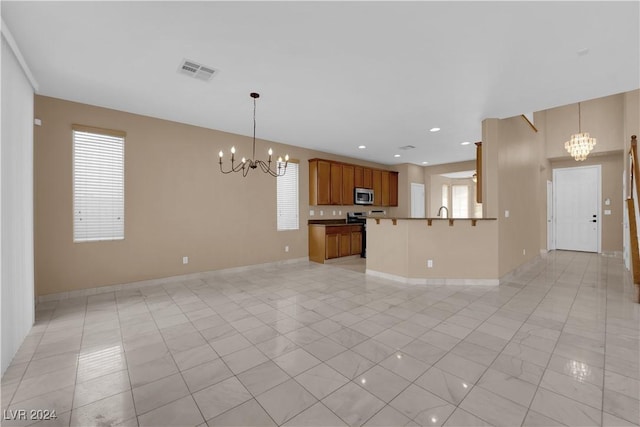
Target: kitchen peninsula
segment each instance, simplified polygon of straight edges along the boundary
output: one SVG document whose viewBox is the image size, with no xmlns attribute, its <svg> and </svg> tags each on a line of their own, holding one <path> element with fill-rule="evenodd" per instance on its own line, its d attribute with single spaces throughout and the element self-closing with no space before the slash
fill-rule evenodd
<svg viewBox="0 0 640 427">
<path fill-rule="evenodd" d="M 411 284 L 499 285 L 498 222 L 495 218 L 367 218 L 367 255 L 366 274 L 382 277 Z"/>
</svg>

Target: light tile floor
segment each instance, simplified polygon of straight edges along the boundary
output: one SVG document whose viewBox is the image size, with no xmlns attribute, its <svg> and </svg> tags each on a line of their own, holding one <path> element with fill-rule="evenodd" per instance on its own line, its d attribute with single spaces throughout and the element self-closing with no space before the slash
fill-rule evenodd
<svg viewBox="0 0 640 427">
<path fill-rule="evenodd" d="M 402 425 L 611 426 L 638 424 L 640 401 L 640 305 L 633 301 L 634 291 L 620 259 L 584 253 L 552 252 L 499 287 L 411 286 L 371 277 L 348 269 L 310 263 L 251 269 L 245 272 L 205 272 L 200 279 L 39 304 L 36 323 L 2 379 L 3 425 L 27 425 L 55 410 L 58 418 L 38 425 L 212 426 L 337 425 L 398 426 Z"/>
</svg>

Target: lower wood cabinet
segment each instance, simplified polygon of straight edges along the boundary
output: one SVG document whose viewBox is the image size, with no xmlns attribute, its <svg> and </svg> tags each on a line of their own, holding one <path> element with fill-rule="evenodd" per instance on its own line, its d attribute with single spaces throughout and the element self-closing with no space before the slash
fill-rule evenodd
<svg viewBox="0 0 640 427">
<path fill-rule="evenodd" d="M 362 248 L 362 226 L 358 225 L 335 225 L 331 226 L 317 225 L 309 225 L 309 259 L 314 262 L 323 263 L 327 260 L 352 255 L 360 255 Z"/>
</svg>

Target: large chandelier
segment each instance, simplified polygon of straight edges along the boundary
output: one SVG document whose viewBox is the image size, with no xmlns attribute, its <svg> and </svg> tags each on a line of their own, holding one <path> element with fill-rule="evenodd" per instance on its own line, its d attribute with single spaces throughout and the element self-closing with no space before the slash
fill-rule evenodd
<svg viewBox="0 0 640 427">
<path fill-rule="evenodd" d="M 596 144 L 596 139 L 591 137 L 588 132 L 581 132 L 581 116 L 580 103 L 578 103 L 579 115 L 579 133 L 571 135 L 570 141 L 565 142 L 565 148 L 576 161 L 584 161 L 592 150 Z"/>
<path fill-rule="evenodd" d="M 235 160 L 235 153 L 236 151 L 233 145 L 230 151 L 231 153 L 231 160 L 230 169 L 225 171 L 223 167 L 223 151 L 219 151 L 219 159 L 220 171 L 225 174 L 236 172 L 241 172 L 244 178 L 251 169 L 256 169 L 259 167 L 263 172 L 275 177 L 285 175 L 289 158 L 288 153 L 284 159 L 284 165 L 282 157 L 278 157 L 274 170 L 272 167 L 272 160 L 273 150 L 269 147 L 268 154 L 268 159 L 266 162 L 262 160 L 256 160 L 256 140 L 255 136 L 256 128 L 256 100 L 260 95 L 257 93 L 251 93 L 250 95 L 253 99 L 254 106 L 253 111 L 253 151 L 252 158 L 246 159 L 244 156 L 238 164 Z"/>
</svg>

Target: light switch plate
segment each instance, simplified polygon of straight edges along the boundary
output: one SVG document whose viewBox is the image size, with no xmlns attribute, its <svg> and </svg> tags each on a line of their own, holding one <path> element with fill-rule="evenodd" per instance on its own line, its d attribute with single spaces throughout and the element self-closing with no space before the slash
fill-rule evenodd
<svg viewBox="0 0 640 427">
<path fill-rule="evenodd" d="M 509 210 L 505 210 L 504 214 L 505 218 L 509 218 L 510 213 Z"/>
<path fill-rule="evenodd" d="M 611 210 L 604 210 L 604 215 L 611 215 Z"/>
</svg>

